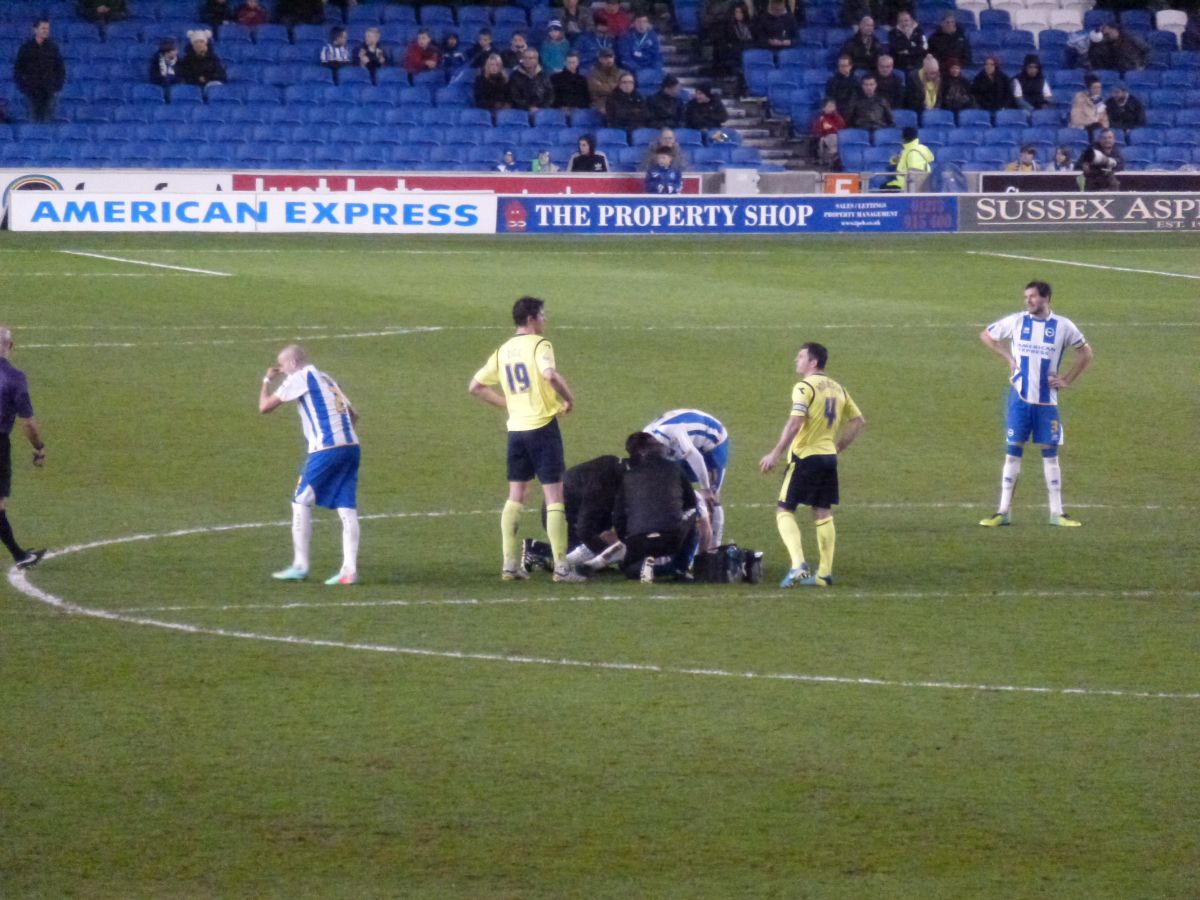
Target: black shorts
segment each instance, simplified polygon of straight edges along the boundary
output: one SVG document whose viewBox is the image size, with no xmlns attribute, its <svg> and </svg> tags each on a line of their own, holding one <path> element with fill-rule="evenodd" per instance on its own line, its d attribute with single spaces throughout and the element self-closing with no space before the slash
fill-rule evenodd
<svg viewBox="0 0 1200 900">
<path fill-rule="evenodd" d="M 563 444 L 557 420 L 555 419 L 540 428 L 528 431 L 508 431 L 507 475 L 509 482 L 527 482 L 536 477 L 543 484 L 561 483 L 565 469 Z"/>
<path fill-rule="evenodd" d="M 12 472 L 10 434 L 0 434 L 0 498 L 6 498 L 10 497 Z"/>
<path fill-rule="evenodd" d="M 839 503 L 839 490 L 837 466 L 837 455 L 815 455 L 798 459 L 793 456 L 789 465 L 779 497 L 779 506 L 792 511 L 799 505 L 821 508 L 829 508 Z"/>
</svg>

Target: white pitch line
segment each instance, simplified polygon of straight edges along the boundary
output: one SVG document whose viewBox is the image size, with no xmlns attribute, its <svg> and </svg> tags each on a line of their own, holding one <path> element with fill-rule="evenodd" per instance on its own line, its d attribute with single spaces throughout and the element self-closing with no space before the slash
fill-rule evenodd
<svg viewBox="0 0 1200 900">
<path fill-rule="evenodd" d="M 57 251 L 68 255 L 98 259 L 136 265 L 173 270 L 196 274 L 223 277 L 232 277 L 232 273 L 152 262 L 118 257 L 89 252 L 66 250 Z"/>
<path fill-rule="evenodd" d="M 435 332 L 443 330 L 435 325 L 430 327 L 398 328 L 350 333 L 314 334 L 310 333 L 288 334 L 282 336 L 230 338 L 203 340 L 126 342 L 56 343 L 31 343 L 22 345 L 24 349 L 80 349 L 84 348 L 125 349 L 141 347 L 169 346 L 173 347 L 196 346 L 219 346 L 252 343 L 274 343 L 298 340 L 306 341 L 363 339 Z"/>
<path fill-rule="evenodd" d="M 1169 272 L 1136 268 L 1115 266 L 1074 261 L 985 251 L 967 251 L 968 255 L 983 256 L 1060 265 L 1128 273 L 1153 275 L 1194 280 L 1200 280 L 1200 275 Z"/>
<path fill-rule="evenodd" d="M 67 277 L 90 278 L 158 278 L 185 277 L 187 273 L 174 274 L 170 273 L 111 273 L 89 272 L 22 272 L 4 271 L 4 277 Z"/>
<path fill-rule="evenodd" d="M 926 680 L 903 680 L 793 673 L 771 673 L 610 661 L 593 661 L 508 654 L 441 650 L 310 638 L 291 635 L 276 635 L 167 621 L 73 603 L 35 586 L 28 580 L 27 573 L 14 565 L 7 572 L 9 584 L 23 594 L 67 613 L 190 634 L 225 637 L 309 647 L 343 649 L 431 658 L 685 676 L 834 685 L 1049 695 L 1200 701 L 1200 693 L 1099 688 L 1024 686 Z M 89 549 L 117 544 L 148 541 L 160 538 L 286 526 L 289 522 L 261 522 L 179 529 L 159 534 L 145 533 L 75 545 L 46 555 L 45 560 Z"/>
</svg>

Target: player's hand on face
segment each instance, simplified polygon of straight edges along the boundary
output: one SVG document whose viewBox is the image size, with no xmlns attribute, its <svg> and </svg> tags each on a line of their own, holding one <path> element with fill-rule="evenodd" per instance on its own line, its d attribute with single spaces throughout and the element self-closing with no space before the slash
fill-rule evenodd
<svg viewBox="0 0 1200 900">
<path fill-rule="evenodd" d="M 278 365 L 272 366 L 266 371 L 266 377 L 271 378 L 275 378 L 282 374 L 282 370 Z"/>
</svg>

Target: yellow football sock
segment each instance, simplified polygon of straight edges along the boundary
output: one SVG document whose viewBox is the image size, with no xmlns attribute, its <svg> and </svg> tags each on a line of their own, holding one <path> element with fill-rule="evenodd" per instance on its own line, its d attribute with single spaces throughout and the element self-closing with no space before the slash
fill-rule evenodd
<svg viewBox="0 0 1200 900">
<path fill-rule="evenodd" d="M 795 569 L 802 567 L 805 562 L 802 544 L 802 535 L 794 513 L 783 510 L 776 510 L 776 523 L 779 534 L 789 554 L 791 563 L 790 568 Z"/>
<path fill-rule="evenodd" d="M 836 530 L 832 516 L 816 521 L 817 540 L 819 551 L 819 560 L 818 575 L 828 577 L 832 575 L 832 570 L 836 540 Z"/>
<path fill-rule="evenodd" d="M 561 503 L 547 504 L 546 528 L 554 560 L 556 566 L 565 562 L 565 558 L 568 548 L 568 527 L 565 515 L 565 506 Z"/>
<path fill-rule="evenodd" d="M 523 509 L 523 504 L 508 499 L 504 506 L 501 517 L 502 545 L 503 560 L 506 566 L 517 564 L 520 560 L 520 543 L 518 538 L 519 518 Z"/>
</svg>

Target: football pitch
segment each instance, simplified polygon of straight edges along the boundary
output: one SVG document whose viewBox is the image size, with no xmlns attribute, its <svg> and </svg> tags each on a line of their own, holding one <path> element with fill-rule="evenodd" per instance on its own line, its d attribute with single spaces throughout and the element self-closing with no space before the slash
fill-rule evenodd
<svg viewBox="0 0 1200 900">
<path fill-rule="evenodd" d="M 1200 235 L 545 240 L 13 235 L 0 236 L 0 320 L 11 327 L 48 448 L 46 468 L 34 471 L 18 431 L 10 515 L 19 540 L 54 554 L 0 591 L 0 895 L 5 897 L 172 898 L 1082 898 L 1195 897 L 1200 876 L 1200 488 L 1197 484 Z M 581 585 L 500 582 L 498 517 L 504 494 L 504 417 L 466 394 L 468 379 L 511 331 L 510 306 L 523 293 L 547 299 L 547 332 L 578 405 L 562 422 L 568 464 L 623 450 L 625 437 L 668 408 L 698 406 L 726 422 L 734 448 L 725 490 L 727 540 L 766 552 L 762 585 L 645 585 L 608 574 Z M 982 326 L 1020 308 L 1023 285 L 1036 278 L 1053 284 L 1055 311 L 1076 321 L 1096 351 L 1095 363 L 1062 397 L 1064 506 L 1084 528 L 1049 528 L 1040 459 L 1027 454 L 1010 528 L 977 527 L 996 506 L 1003 449 L 1004 365 L 978 342 Z M 843 458 L 834 589 L 778 590 L 787 562 L 772 516 L 781 476 L 757 471 L 788 416 L 796 348 L 810 339 L 830 348 L 829 373 L 849 388 L 869 424 Z M 360 586 L 324 587 L 340 563 L 340 525 L 329 511 L 317 512 L 310 582 L 283 585 L 268 576 L 291 561 L 289 497 L 303 452 L 295 410 L 258 415 L 259 380 L 281 346 L 298 339 L 362 413 Z M 535 491 L 521 534 L 541 537 Z M 817 556 L 811 521 L 801 516 L 807 553 Z"/>
</svg>

